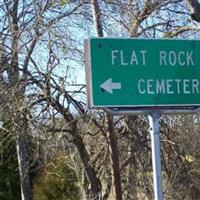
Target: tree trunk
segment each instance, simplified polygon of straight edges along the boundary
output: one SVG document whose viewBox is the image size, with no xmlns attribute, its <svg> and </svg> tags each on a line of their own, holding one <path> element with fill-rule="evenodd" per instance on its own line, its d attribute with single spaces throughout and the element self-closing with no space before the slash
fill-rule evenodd
<svg viewBox="0 0 200 200">
<path fill-rule="evenodd" d="M 66 112 L 66 110 L 59 102 L 59 101 L 54 100 L 51 98 L 49 98 L 49 102 L 50 102 L 52 107 L 56 109 L 58 112 L 62 114 L 67 123 L 71 122 L 70 123 L 72 141 L 78 151 L 79 157 L 80 155 L 81 162 L 83 166 L 83 187 L 84 193 L 83 198 L 89 200 L 101 200 L 102 198 L 102 192 L 101 183 L 99 179 L 97 177 L 95 169 L 91 162 L 90 156 L 87 150 L 84 142 L 82 137 L 81 136 L 77 127 L 76 121 L 71 113 Z"/>
<path fill-rule="evenodd" d="M 12 39 L 12 53 L 10 67 L 8 72 L 9 76 L 10 84 L 12 88 L 13 92 L 12 90 L 13 95 L 11 95 L 12 101 L 12 107 L 11 109 L 13 112 L 14 117 L 12 122 L 14 131 L 16 134 L 16 145 L 19 171 L 20 175 L 21 187 L 21 194 L 22 200 L 30 200 L 31 198 L 31 191 L 29 178 L 28 161 L 27 142 L 26 144 L 27 132 L 27 127 L 25 123 L 24 125 L 24 120 L 19 111 L 20 110 L 21 102 L 24 99 L 22 86 L 19 85 L 20 78 L 19 75 L 19 59 L 18 55 L 19 51 L 19 35 L 18 16 L 18 12 L 19 0 L 15 0 L 12 4 L 9 4 L 12 6 L 10 14 L 10 20 L 12 24 L 10 25 L 11 29 Z"/>
<path fill-rule="evenodd" d="M 127 130 L 130 135 L 131 140 L 128 146 L 128 158 L 131 158 L 129 163 L 127 167 L 127 199 L 134 200 L 135 200 L 139 199 L 138 195 L 137 186 L 137 181 L 138 183 L 137 176 L 138 170 L 137 170 L 136 151 L 138 150 L 137 145 L 138 142 L 135 137 L 137 137 L 136 134 L 138 134 L 136 123 L 135 123 L 138 118 L 137 116 L 130 116 L 126 117 L 126 124 Z"/>
<path fill-rule="evenodd" d="M 107 123 L 108 127 L 107 134 L 109 142 L 110 154 L 112 155 L 110 155 L 112 166 L 112 174 L 113 174 L 112 178 L 114 194 L 116 200 L 122 200 L 121 182 L 120 175 L 119 159 L 118 152 L 117 142 L 113 124 L 113 119 L 111 115 L 109 114 L 107 114 Z M 101 12 L 98 0 L 92 0 L 91 3 L 92 3 L 93 17 L 94 24 L 96 32 L 98 37 L 103 37 L 103 29 L 101 17 Z"/>
<path fill-rule="evenodd" d="M 29 177 L 29 164 L 27 151 L 27 147 L 26 134 L 26 130 L 23 134 L 19 134 L 19 131 L 17 134 L 16 146 L 17 150 L 18 165 L 20 177 L 21 189 L 21 196 L 22 200 L 30 200 L 31 198 L 30 180 Z"/>
<path fill-rule="evenodd" d="M 137 166 L 135 158 L 132 158 L 131 161 L 128 166 L 127 173 L 127 199 L 132 200 L 136 200 L 138 199 L 137 192 Z M 134 154 L 133 150 L 134 148 L 133 149 L 133 144 L 130 144 L 129 148 L 130 154 Z M 130 155 L 128 156 L 132 156 L 134 155 Z"/>
<path fill-rule="evenodd" d="M 103 37 L 103 29 L 101 19 L 101 14 L 99 5 L 98 0 L 91 0 L 92 5 L 93 17 L 93 22 L 95 27 L 96 33 L 98 37 Z"/>
<path fill-rule="evenodd" d="M 118 200 L 122 200 L 121 180 L 120 175 L 119 157 L 118 152 L 118 151 L 116 135 L 113 124 L 113 117 L 109 114 L 107 114 L 107 116 L 108 132 L 107 132 L 109 143 L 110 153 L 112 168 L 112 177 L 113 187 L 114 199 Z"/>
<path fill-rule="evenodd" d="M 90 161 L 90 158 L 88 153 L 86 149 L 83 141 L 80 135 L 76 134 L 73 137 L 73 143 L 74 143 L 79 153 L 81 161 L 82 161 L 84 170 L 84 176 L 83 174 L 84 184 L 85 188 L 84 186 L 85 197 L 88 200 L 100 200 L 102 199 L 101 184 L 99 179 L 97 178 L 95 170 Z"/>
</svg>

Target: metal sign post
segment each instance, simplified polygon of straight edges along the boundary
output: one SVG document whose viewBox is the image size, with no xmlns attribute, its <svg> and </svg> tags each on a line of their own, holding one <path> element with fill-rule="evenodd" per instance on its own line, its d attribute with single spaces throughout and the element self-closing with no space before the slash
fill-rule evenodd
<svg viewBox="0 0 200 200">
<path fill-rule="evenodd" d="M 155 110 L 147 117 L 149 117 L 150 129 L 151 138 L 152 154 L 152 158 L 153 174 L 154 190 L 155 200 L 163 200 L 163 196 L 162 181 L 161 169 L 160 150 L 160 146 L 159 127 L 159 112 Z"/>
</svg>

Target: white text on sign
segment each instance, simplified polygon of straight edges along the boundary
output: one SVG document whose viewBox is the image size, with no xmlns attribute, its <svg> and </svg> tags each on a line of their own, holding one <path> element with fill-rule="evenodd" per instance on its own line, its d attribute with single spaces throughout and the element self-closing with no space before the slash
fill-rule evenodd
<svg viewBox="0 0 200 200">
<path fill-rule="evenodd" d="M 120 66 L 148 66 L 148 61 L 147 59 L 148 51 L 144 49 L 136 51 L 137 50 L 132 50 L 132 51 L 128 57 L 123 50 L 111 50 L 111 62 L 112 66 L 115 65 L 120 64 Z M 183 66 L 194 66 L 195 64 L 193 51 L 177 51 L 179 52 L 171 51 L 159 51 L 158 57 L 159 65 L 162 66 L 176 66 L 174 65 Z"/>
</svg>

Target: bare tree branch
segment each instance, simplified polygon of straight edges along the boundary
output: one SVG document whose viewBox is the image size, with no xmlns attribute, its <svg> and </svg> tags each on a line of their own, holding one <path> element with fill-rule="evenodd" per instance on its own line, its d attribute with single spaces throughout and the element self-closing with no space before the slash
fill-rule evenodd
<svg viewBox="0 0 200 200">
<path fill-rule="evenodd" d="M 187 5 L 188 5 L 191 12 L 191 18 L 197 22 L 200 22 L 200 4 L 198 0 L 186 0 Z"/>
</svg>

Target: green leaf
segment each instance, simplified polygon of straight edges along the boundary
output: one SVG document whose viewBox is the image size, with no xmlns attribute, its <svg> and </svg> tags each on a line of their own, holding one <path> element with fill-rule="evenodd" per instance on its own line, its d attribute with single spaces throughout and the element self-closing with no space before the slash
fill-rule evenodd
<svg viewBox="0 0 200 200">
<path fill-rule="evenodd" d="M 61 5 L 64 6 L 68 3 L 68 0 L 61 0 Z"/>
</svg>

